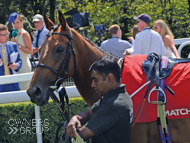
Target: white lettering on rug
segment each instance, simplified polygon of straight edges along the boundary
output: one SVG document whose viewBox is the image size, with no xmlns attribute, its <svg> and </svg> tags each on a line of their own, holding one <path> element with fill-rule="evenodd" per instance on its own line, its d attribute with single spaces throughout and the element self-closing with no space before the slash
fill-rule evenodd
<svg viewBox="0 0 190 143">
<path fill-rule="evenodd" d="M 180 116 L 189 115 L 190 113 L 190 109 L 186 108 L 183 108 L 181 109 L 167 110 L 166 113 L 167 116 Z"/>
</svg>

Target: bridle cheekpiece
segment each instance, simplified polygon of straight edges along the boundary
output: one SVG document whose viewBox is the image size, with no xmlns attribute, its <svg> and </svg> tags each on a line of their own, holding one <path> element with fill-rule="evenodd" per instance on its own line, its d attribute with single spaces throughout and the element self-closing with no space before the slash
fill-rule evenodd
<svg viewBox="0 0 190 143">
<path fill-rule="evenodd" d="M 74 56 L 75 69 L 75 73 L 77 69 L 76 59 L 76 55 L 75 51 L 73 47 L 72 41 L 73 39 L 72 34 L 70 29 L 69 28 L 70 34 L 70 35 L 62 33 L 54 32 L 49 32 L 48 35 L 49 37 L 53 35 L 62 35 L 68 38 L 69 40 L 68 47 L 66 53 L 66 55 L 62 64 L 62 66 L 60 66 L 58 70 L 56 70 L 52 68 L 49 66 L 45 65 L 41 63 L 38 63 L 36 67 L 42 67 L 47 68 L 51 71 L 56 74 L 57 78 L 56 83 L 55 81 L 55 85 L 49 87 L 49 88 L 55 90 L 53 89 L 58 89 L 60 86 L 61 82 L 59 81 L 64 80 L 65 80 L 65 78 L 70 67 L 70 60 L 72 52 Z M 64 69 L 65 66 L 65 71 L 63 76 L 61 77 L 59 74 L 60 71 Z M 60 25 L 60 24 L 57 25 L 52 27 L 53 31 L 57 30 Z"/>
</svg>

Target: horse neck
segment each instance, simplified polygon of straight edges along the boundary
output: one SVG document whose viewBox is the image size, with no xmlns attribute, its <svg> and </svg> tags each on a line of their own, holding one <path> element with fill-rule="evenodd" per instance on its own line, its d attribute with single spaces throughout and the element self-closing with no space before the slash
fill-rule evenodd
<svg viewBox="0 0 190 143">
<path fill-rule="evenodd" d="M 89 106 L 92 106 L 94 102 L 95 102 L 101 98 L 101 96 L 97 94 L 93 88 L 91 88 L 91 78 L 89 70 L 89 68 L 92 64 L 93 63 L 98 60 L 104 56 L 109 56 L 108 53 L 104 52 L 88 41 L 86 40 L 79 34 L 75 31 L 71 33 L 73 33 L 73 46 L 76 52 L 76 58 L 78 69 L 76 73 L 74 74 L 73 79 L 78 90 L 81 95 L 85 101 Z"/>
</svg>

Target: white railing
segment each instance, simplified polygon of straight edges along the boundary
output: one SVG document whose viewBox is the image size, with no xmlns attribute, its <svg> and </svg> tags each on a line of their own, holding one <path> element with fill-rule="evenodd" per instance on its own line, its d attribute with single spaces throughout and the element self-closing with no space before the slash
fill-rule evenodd
<svg viewBox="0 0 190 143">
<path fill-rule="evenodd" d="M 178 47 L 178 51 L 180 58 L 181 56 L 181 52 L 183 48 L 187 45 L 190 45 L 190 38 L 183 38 L 179 39 L 175 39 L 173 40 L 175 45 L 181 45 Z M 188 57 L 189 59 L 190 57 L 190 51 Z"/>
<path fill-rule="evenodd" d="M 190 45 L 190 41 L 187 41 L 183 43 L 178 47 L 178 51 L 180 58 L 181 56 L 181 52 L 182 50 L 186 45 Z M 189 51 L 188 58 L 190 58 L 190 53 Z"/>
<path fill-rule="evenodd" d="M 22 90 L 24 91 L 6 92 L 0 93 L 0 104 L 9 103 L 21 102 L 30 101 L 30 99 L 26 92 L 26 90 Z M 21 74 L 5 76 L 0 76 L 0 85 L 2 84 L 6 84 L 18 82 L 29 81 L 31 80 L 33 73 L 33 72 L 29 73 Z M 183 38 L 181 39 L 174 39 L 174 44 L 176 45 L 180 45 L 180 48 L 179 46 L 178 50 L 181 57 L 181 51 L 183 47 L 190 44 L 190 38 Z M 66 89 L 67 92 L 69 97 L 79 97 L 80 95 L 78 91 L 75 86 L 67 86 Z M 42 135 L 40 131 L 41 131 L 41 126 L 36 127 L 39 129 L 37 133 L 37 143 L 42 143 Z M 35 106 L 35 117 L 37 120 L 35 121 L 40 121 L 37 119 L 40 119 L 40 107 L 36 105 Z M 59 98 L 57 93 L 55 91 L 55 95 Z M 35 124 L 38 125 L 38 123 Z"/>
<path fill-rule="evenodd" d="M 4 92 L 0 93 L 0 104 L 9 103 L 21 102 L 30 101 L 30 99 L 26 92 L 26 90 L 21 90 L 23 91 Z M 12 75 L 6 76 L 0 76 L 0 85 L 4 84 L 15 83 L 19 82 L 30 81 L 32 77 L 33 73 L 32 71 L 31 73 L 19 74 Z M 80 95 L 78 91 L 75 86 L 66 86 L 66 90 L 68 94 L 69 97 L 79 97 Z M 55 95 L 58 97 L 59 97 L 57 93 L 55 91 Z"/>
<path fill-rule="evenodd" d="M 9 103 L 21 102 L 30 101 L 30 99 L 26 92 L 26 90 L 21 90 L 23 91 L 6 92 L 4 92 L 0 93 L 0 104 Z M 0 76 L 0 85 L 5 84 L 21 82 L 26 81 L 30 81 L 32 77 L 33 73 L 33 72 L 30 73 L 20 74 L 5 76 Z M 40 107 L 35 104 L 34 109 L 35 107 L 35 112 L 36 126 L 37 134 L 36 132 L 37 138 L 37 143 L 43 143 L 42 138 L 41 124 L 39 123 L 40 119 Z M 66 91 L 69 97 L 79 97 L 80 95 L 78 91 L 75 86 L 67 86 L 66 89 Z M 59 97 L 57 93 L 58 92 L 54 92 L 57 97 L 59 98 Z"/>
<path fill-rule="evenodd" d="M 185 42 L 188 41 L 190 41 L 190 38 L 181 38 L 179 39 L 175 39 L 173 40 L 175 45 L 180 45 Z"/>
</svg>

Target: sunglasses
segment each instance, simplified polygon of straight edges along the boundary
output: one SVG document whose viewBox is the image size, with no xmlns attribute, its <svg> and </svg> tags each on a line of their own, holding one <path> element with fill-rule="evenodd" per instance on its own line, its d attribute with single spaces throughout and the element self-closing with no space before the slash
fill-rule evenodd
<svg viewBox="0 0 190 143">
<path fill-rule="evenodd" d="M 4 35 L 2 34 L 0 34 L 0 36 L 6 36 L 10 34 L 10 32 L 8 32 L 8 33 Z"/>
<path fill-rule="evenodd" d="M 138 20 L 137 23 L 142 22 L 142 20 Z"/>
</svg>

